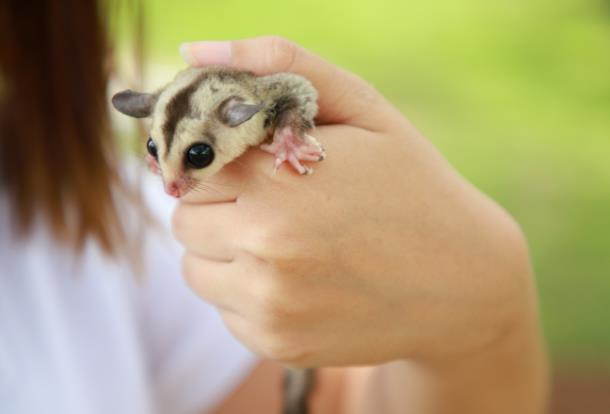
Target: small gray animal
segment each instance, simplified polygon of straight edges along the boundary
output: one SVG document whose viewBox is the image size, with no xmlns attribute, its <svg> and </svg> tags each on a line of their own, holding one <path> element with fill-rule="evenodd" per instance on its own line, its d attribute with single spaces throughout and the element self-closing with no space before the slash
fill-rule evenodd
<svg viewBox="0 0 610 414">
<path fill-rule="evenodd" d="M 305 132 L 314 127 L 314 118 L 318 111 L 316 90 L 308 80 L 295 74 L 281 73 L 259 77 L 247 72 L 219 67 L 190 68 L 180 72 L 172 82 L 153 93 L 142 93 L 126 90 L 113 95 L 112 104 L 118 111 L 136 118 L 152 117 L 150 136 L 147 142 L 147 161 L 151 169 L 162 176 L 166 192 L 175 197 L 181 197 L 245 152 L 250 146 L 256 146 L 277 156 L 273 167 L 277 170 L 285 161 L 301 174 L 311 173 L 311 168 L 300 163 L 321 161 L 325 155 L 322 145 Z M 284 384 L 284 414 L 306 414 L 308 397 L 313 385 L 314 373 L 313 369 L 286 369 Z"/>
<path fill-rule="evenodd" d="M 166 192 L 175 197 L 181 197 L 253 146 L 258 146 L 262 149 L 275 155 L 275 170 L 285 161 L 301 174 L 309 174 L 312 170 L 301 162 L 314 162 L 322 160 L 325 154 L 319 142 L 305 132 L 314 127 L 314 118 L 317 113 L 317 92 L 308 80 L 295 74 L 281 73 L 259 77 L 248 72 L 220 67 L 203 68 L 190 68 L 179 72 L 172 82 L 153 93 L 142 93 L 126 90 L 118 93 L 112 97 L 113 106 L 122 113 L 137 118 L 152 117 L 152 125 L 147 145 L 148 154 L 147 159 L 151 168 L 163 177 Z"/>
</svg>

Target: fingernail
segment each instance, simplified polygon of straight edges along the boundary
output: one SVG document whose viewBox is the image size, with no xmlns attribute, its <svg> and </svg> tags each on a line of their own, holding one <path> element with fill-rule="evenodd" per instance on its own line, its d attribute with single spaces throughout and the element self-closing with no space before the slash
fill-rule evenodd
<svg viewBox="0 0 610 414">
<path fill-rule="evenodd" d="M 179 51 L 186 63 L 192 66 L 213 65 L 229 65 L 231 62 L 231 43 L 228 41 L 201 41 L 199 42 L 184 43 L 180 46 Z"/>
<path fill-rule="evenodd" d="M 190 43 L 182 43 L 179 47 L 179 52 L 183 59 L 187 64 L 192 66 L 195 62 L 192 59 L 190 53 Z"/>
</svg>

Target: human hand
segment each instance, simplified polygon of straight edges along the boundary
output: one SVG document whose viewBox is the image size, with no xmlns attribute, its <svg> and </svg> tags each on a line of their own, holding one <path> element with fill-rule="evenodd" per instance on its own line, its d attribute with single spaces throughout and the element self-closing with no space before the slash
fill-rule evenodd
<svg viewBox="0 0 610 414">
<path fill-rule="evenodd" d="M 192 65 L 227 65 L 261 74 L 289 71 L 307 77 L 320 92 L 318 127 L 310 133 L 321 141 L 327 152 L 326 160 L 315 165 L 314 175 L 302 177 L 284 168 L 274 175 L 270 155 L 254 149 L 224 168 L 207 183 L 208 191 L 192 192 L 182 199 L 174 215 L 174 234 L 185 246 L 183 274 L 196 293 L 218 307 L 226 324 L 240 340 L 265 357 L 296 366 L 348 365 L 371 364 L 406 358 L 433 360 L 476 352 L 497 340 L 532 303 L 527 256 L 520 230 L 502 210 L 464 181 L 394 107 L 364 81 L 283 39 L 268 37 L 230 42 L 208 42 L 186 45 L 183 51 Z"/>
</svg>

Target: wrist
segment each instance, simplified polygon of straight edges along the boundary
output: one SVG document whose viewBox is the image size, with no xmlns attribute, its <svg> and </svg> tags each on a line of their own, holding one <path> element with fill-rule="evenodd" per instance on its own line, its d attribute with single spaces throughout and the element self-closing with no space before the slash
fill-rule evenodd
<svg viewBox="0 0 610 414">
<path fill-rule="evenodd" d="M 433 400 L 443 404 L 431 412 L 476 414 L 493 412 L 498 414 L 509 413 L 537 414 L 545 412 L 548 390 L 548 365 L 539 323 L 537 294 L 526 241 L 521 229 L 509 215 L 494 204 L 487 219 L 482 218 L 482 229 L 487 229 L 487 234 L 482 236 L 488 241 L 485 273 L 494 305 L 477 309 L 478 319 L 473 319 L 473 331 L 463 331 L 463 337 L 471 336 L 470 347 L 465 346 L 462 351 L 439 358 L 424 358 L 417 361 L 425 371 L 436 395 Z M 446 342 L 450 348 L 452 340 Z"/>
<path fill-rule="evenodd" d="M 454 359 L 432 362 L 427 361 L 422 363 L 433 389 L 434 399 L 438 404 L 433 412 L 462 414 L 507 413 L 539 414 L 545 412 L 547 402 L 548 370 L 545 352 L 541 341 L 537 319 L 533 317 L 522 320 L 508 328 L 498 340 L 477 352 Z"/>
</svg>

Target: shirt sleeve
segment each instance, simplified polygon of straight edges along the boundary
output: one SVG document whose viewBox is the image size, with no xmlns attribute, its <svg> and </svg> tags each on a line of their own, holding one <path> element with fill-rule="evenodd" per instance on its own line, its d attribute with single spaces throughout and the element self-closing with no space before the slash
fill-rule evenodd
<svg viewBox="0 0 610 414">
<path fill-rule="evenodd" d="M 150 368 L 150 377 L 160 413 L 185 414 L 208 412 L 222 402 L 251 371 L 258 359 L 235 339 L 224 325 L 216 309 L 195 295 L 185 283 L 180 272 L 181 247 L 174 240 L 169 231 L 169 224 L 173 203 L 168 197 L 145 186 L 145 198 L 152 202 L 153 213 L 159 220 L 161 225 L 145 241 L 145 274 L 139 290 L 139 313 L 143 344 Z M 155 182 L 156 187 L 162 186 Z"/>
</svg>

